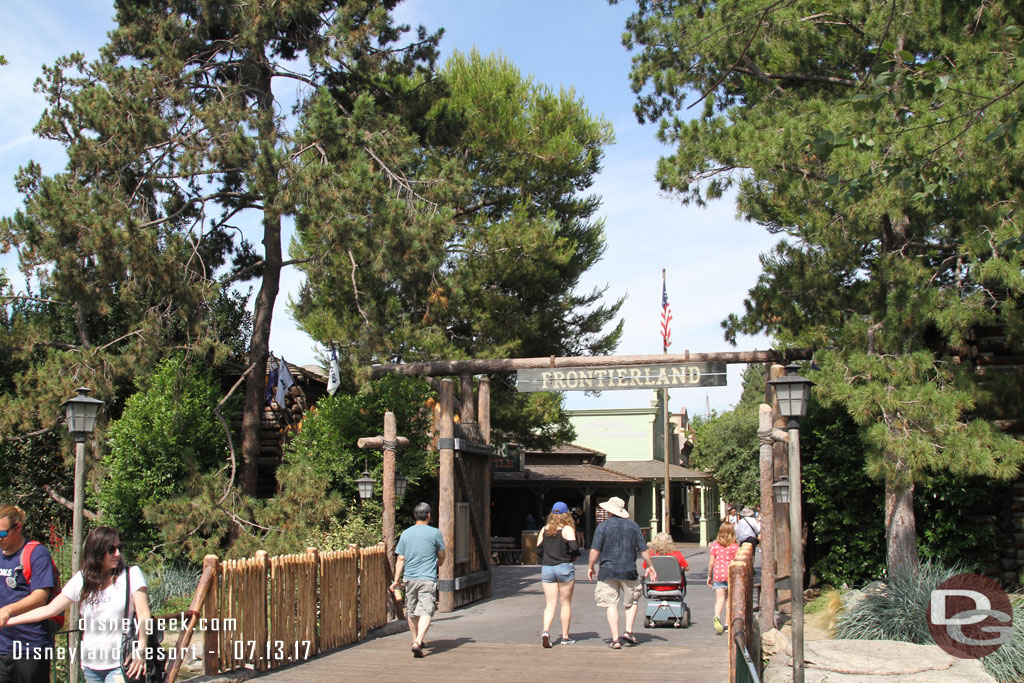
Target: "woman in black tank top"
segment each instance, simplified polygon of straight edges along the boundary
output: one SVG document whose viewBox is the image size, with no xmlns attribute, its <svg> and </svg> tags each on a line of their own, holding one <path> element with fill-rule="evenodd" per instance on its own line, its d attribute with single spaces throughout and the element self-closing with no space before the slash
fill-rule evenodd
<svg viewBox="0 0 1024 683">
<path fill-rule="evenodd" d="M 579 546 L 576 536 L 573 518 L 566 504 L 561 501 L 554 505 L 545 525 L 538 535 L 536 543 L 542 566 L 541 576 L 545 599 L 545 607 L 543 615 L 542 645 L 546 648 L 551 647 L 551 640 L 549 632 L 557 606 L 561 606 L 560 614 L 562 630 L 561 645 L 568 645 L 576 642 L 569 636 L 569 626 L 571 618 L 571 604 L 575 576 L 573 562 L 579 554 Z"/>
</svg>

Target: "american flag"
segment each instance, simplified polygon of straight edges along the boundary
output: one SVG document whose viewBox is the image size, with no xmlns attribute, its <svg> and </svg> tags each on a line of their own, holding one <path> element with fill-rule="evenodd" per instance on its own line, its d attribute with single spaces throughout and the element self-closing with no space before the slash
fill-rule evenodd
<svg viewBox="0 0 1024 683">
<path fill-rule="evenodd" d="M 672 315 L 667 293 L 663 271 L 663 286 L 662 309 L 660 325 L 660 329 L 663 340 L 663 352 L 666 352 L 671 344 L 671 333 L 670 324 L 672 319 Z"/>
</svg>

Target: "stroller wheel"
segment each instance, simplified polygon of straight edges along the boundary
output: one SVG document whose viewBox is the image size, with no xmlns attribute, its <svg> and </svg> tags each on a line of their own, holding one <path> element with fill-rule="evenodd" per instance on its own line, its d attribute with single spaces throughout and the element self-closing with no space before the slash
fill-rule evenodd
<svg viewBox="0 0 1024 683">
<path fill-rule="evenodd" d="M 689 608 L 685 608 L 683 615 L 683 621 L 682 625 L 685 627 L 689 627 L 691 623 L 690 616 L 690 612 Z"/>
<path fill-rule="evenodd" d="M 656 625 L 653 619 L 649 618 L 645 620 L 645 626 L 648 628 L 652 628 Z"/>
</svg>

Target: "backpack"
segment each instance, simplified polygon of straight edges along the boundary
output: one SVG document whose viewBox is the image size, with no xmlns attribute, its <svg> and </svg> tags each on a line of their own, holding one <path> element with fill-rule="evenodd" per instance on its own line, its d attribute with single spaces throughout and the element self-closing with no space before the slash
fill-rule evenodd
<svg viewBox="0 0 1024 683">
<path fill-rule="evenodd" d="M 34 549 L 42 544 L 37 541 L 28 541 L 24 546 L 21 553 L 20 568 L 25 579 L 30 585 L 31 591 L 31 578 L 32 574 L 31 559 L 31 554 Z M 54 582 L 54 586 L 49 588 L 49 593 L 47 597 L 47 604 L 62 589 L 59 570 L 51 555 L 51 563 L 53 571 Z M 47 620 L 51 632 L 55 633 L 63 629 L 65 622 L 65 615 L 62 613 Z"/>
</svg>

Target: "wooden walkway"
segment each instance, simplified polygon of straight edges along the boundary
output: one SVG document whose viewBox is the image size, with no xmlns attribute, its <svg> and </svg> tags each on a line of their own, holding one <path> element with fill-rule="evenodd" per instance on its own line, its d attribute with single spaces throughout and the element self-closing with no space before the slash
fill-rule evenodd
<svg viewBox="0 0 1024 683">
<path fill-rule="evenodd" d="M 407 631 L 363 642 L 312 659 L 303 663 L 257 677 L 261 683 L 348 681 L 437 681 L 445 683 L 543 679 L 608 681 L 644 679 L 713 682 L 728 681 L 728 636 L 717 636 L 712 629 L 713 591 L 705 585 L 707 558 L 704 548 L 688 545 L 682 549 L 691 566 L 687 603 L 692 613 L 694 625 L 684 630 L 667 627 L 645 629 L 642 620 L 644 602 L 635 627 L 640 646 L 613 650 L 608 647 L 609 634 L 604 610 L 594 606 L 593 584 L 586 581 L 586 564 L 578 563 L 571 632 L 576 644 L 543 649 L 539 640 L 544 601 L 537 567 L 495 567 L 494 597 L 449 614 L 437 614 L 427 636 L 424 658 L 413 658 L 410 651 L 411 638 Z M 552 637 L 556 643 L 560 634 L 557 615 Z"/>
</svg>

